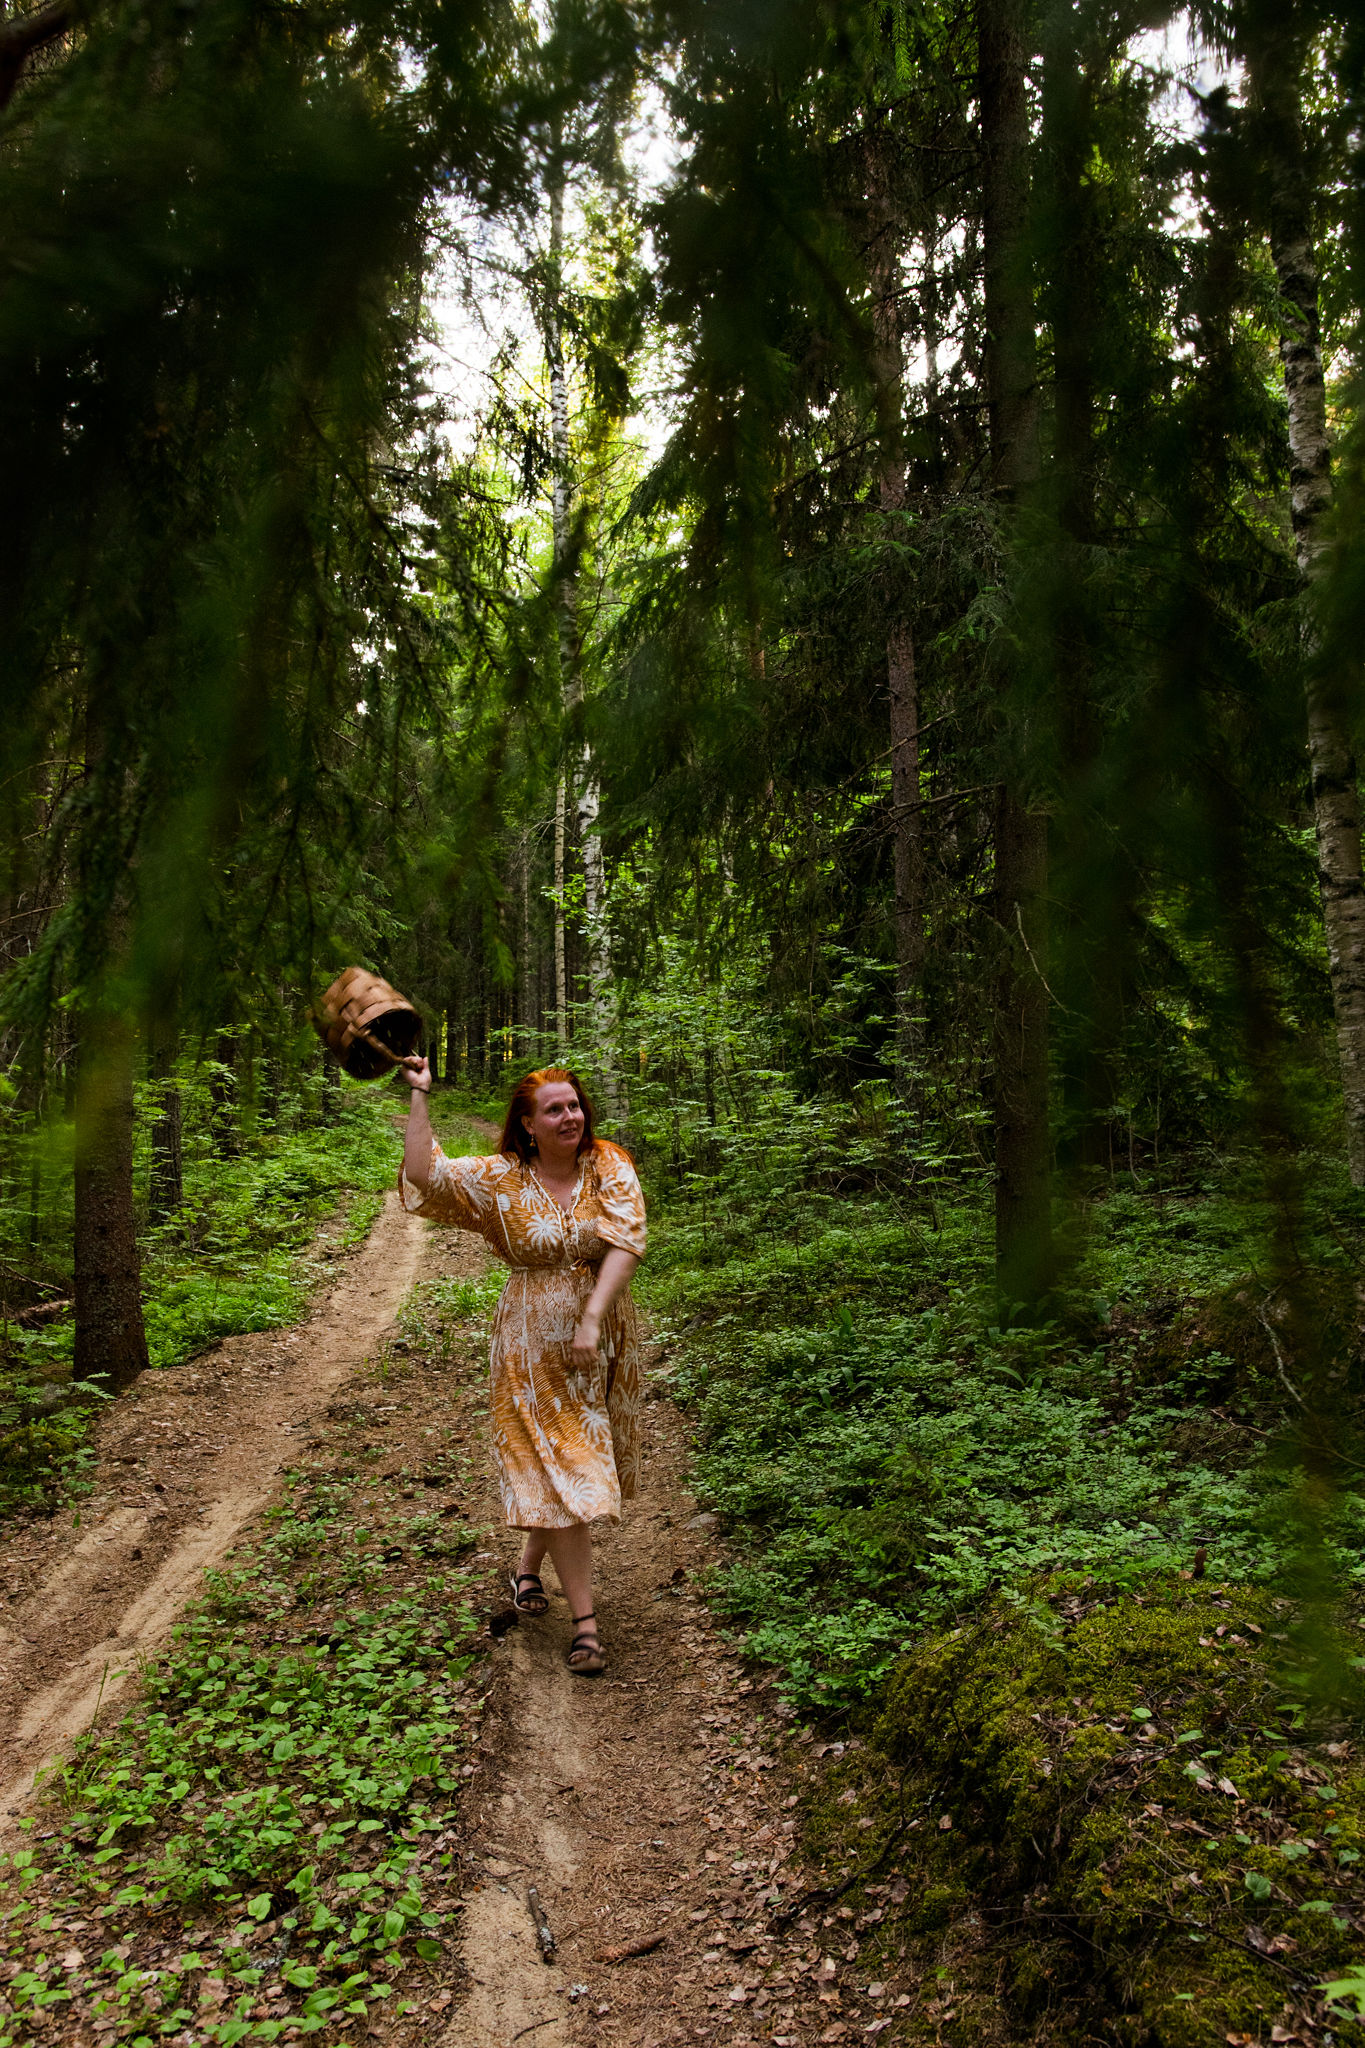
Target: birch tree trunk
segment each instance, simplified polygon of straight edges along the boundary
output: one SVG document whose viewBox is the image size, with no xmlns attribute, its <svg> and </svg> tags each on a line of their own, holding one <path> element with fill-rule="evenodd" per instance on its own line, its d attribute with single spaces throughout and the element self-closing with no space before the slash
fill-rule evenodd
<svg viewBox="0 0 1365 2048">
<path fill-rule="evenodd" d="M 620 1093 L 613 1037 L 614 1014 L 611 993 L 611 965 L 609 937 L 606 926 L 607 908 L 605 870 L 600 837 L 597 828 L 600 805 L 600 787 L 590 753 L 585 750 L 578 808 L 579 838 L 584 875 L 585 979 L 591 1034 L 600 1067 L 604 1109 L 608 1121 L 616 1126 L 621 1116 Z"/>
<path fill-rule="evenodd" d="M 1270 241 L 1281 297 L 1280 351 L 1287 404 L 1292 524 L 1297 562 L 1306 600 L 1303 630 L 1307 737 L 1322 906 L 1344 1103 L 1348 1165 L 1353 1186 L 1365 1186 L 1365 879 L 1362 875 L 1362 822 L 1357 770 L 1343 690 L 1321 659 L 1312 613 L 1312 587 L 1321 575 L 1333 491 L 1320 332 L 1318 270 L 1312 226 L 1313 192 L 1302 121 L 1303 50 L 1292 34 L 1272 36 L 1249 56 L 1249 71 L 1271 158 Z"/>
<path fill-rule="evenodd" d="M 583 977 L 587 1028 L 602 1070 L 604 1104 L 609 1120 L 618 1120 L 619 1105 L 611 1040 L 610 965 L 606 936 L 606 891 L 604 865 L 597 824 L 600 807 L 600 784 L 590 750 L 585 747 L 577 763 L 568 755 L 557 786 L 555 845 L 555 971 L 560 1040 L 569 1036 L 574 1002 L 569 988 L 564 906 L 570 817 L 576 822 L 584 885 Z M 551 441 L 553 462 L 552 525 L 556 573 L 557 634 L 562 706 L 570 724 L 583 703 L 582 651 L 578 611 L 578 574 L 572 558 L 572 455 L 560 304 L 564 243 L 564 181 L 561 165 L 554 164 L 550 187 L 550 243 L 551 287 L 547 311 L 546 332 L 551 408 Z"/>
<path fill-rule="evenodd" d="M 557 160 L 552 167 L 550 187 L 550 285 L 546 304 L 545 334 L 551 410 L 552 496 L 552 536 L 561 703 L 566 713 L 573 713 L 579 701 L 575 580 L 569 559 L 571 491 L 568 392 L 563 350 L 560 294 L 563 257 L 564 180 L 562 166 Z M 573 796 L 567 765 L 559 777 L 556 794 L 554 854 L 554 933 L 556 1033 L 562 1047 L 570 1034 L 571 1000 L 568 986 L 565 920 L 568 818 Z"/>
<path fill-rule="evenodd" d="M 1053 1271 L 1048 1083 L 1048 1031 L 1046 974 L 1047 824 L 1014 780 L 1006 779 L 998 789 L 995 822 L 995 893 L 1001 952 L 993 1021 L 996 1159 L 996 1280 L 1003 1301 L 1031 1305 L 1047 1290 Z M 989 412 L 993 490 L 1002 507 L 1012 507 L 1037 480 L 1039 455 L 1035 320 L 1029 246 L 1029 138 L 1026 87 L 1025 9 L 1020 0 L 977 0 L 984 274 L 984 373 Z M 1002 699 L 1007 703 L 1014 677 L 1006 659 L 997 670 Z"/>
</svg>

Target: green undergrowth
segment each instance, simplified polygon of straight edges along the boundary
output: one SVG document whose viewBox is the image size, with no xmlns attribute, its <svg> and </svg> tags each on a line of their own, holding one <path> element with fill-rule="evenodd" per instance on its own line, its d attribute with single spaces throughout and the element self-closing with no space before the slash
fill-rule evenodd
<svg viewBox="0 0 1365 2048">
<path fill-rule="evenodd" d="M 421 1290 L 366 1380 L 332 1405 L 323 1455 L 293 1473 L 255 1538 L 206 1575 L 204 1595 L 162 1660 L 142 1671 L 136 1706 L 84 1738 L 46 1785 L 43 1813 L 0 1877 L 0 2048 L 72 2038 L 82 2029 L 145 2048 L 173 2037 L 220 2045 L 313 2035 L 330 2042 L 356 2024 L 414 2027 L 451 1942 L 457 1796 L 483 1705 L 486 1670 L 473 1648 L 486 1564 L 463 1514 L 475 1424 L 465 1379 L 482 1386 L 479 1303 L 440 1288 Z"/>
<path fill-rule="evenodd" d="M 1319 1987 L 1347 1979 L 1365 1944 L 1365 1766 L 1357 1742 L 1361 1700 L 1348 1698 L 1336 1725 L 1317 1724 L 1272 1655 L 1289 1639 L 1288 1603 L 1262 1591 L 1149 1575 L 1140 1589 L 1061 1574 L 984 1602 L 966 1625 L 925 1633 L 887 1676 L 867 1737 L 851 1742 L 832 1771 L 808 1771 L 804 1836 L 827 1885 L 806 1903 L 815 1916 L 838 1900 L 860 1941 L 858 1975 L 907 1971 L 925 1987 L 891 2038 L 909 2041 L 1038 2043 L 1053 2048 L 1102 2040 L 1133 2048 L 1209 2048 L 1303 2038 L 1324 2024 L 1357 2039 L 1362 2028 L 1340 2004 L 1327 2009 Z"/>
<path fill-rule="evenodd" d="M 751 1654 L 778 1670 L 780 1690 L 802 1711 L 864 1711 L 914 1636 L 1046 1571 L 1080 1570 L 1132 1588 L 1191 1563 L 1202 1547 L 1219 1575 L 1251 1584 L 1277 1583 L 1292 1566 L 1301 1535 L 1291 1463 L 1277 1451 L 1290 1408 L 1266 1328 L 1265 1287 L 1254 1271 L 1261 1219 L 1227 1187 L 1193 1183 L 1179 1192 L 1105 1192 L 1072 1224 L 1074 1261 L 1054 1318 L 1040 1326 L 1001 1327 L 990 1285 L 990 1216 L 984 1201 L 944 1185 L 917 1193 L 784 1186 L 767 1167 L 753 1166 L 739 1186 L 682 1199 L 655 1166 L 654 1249 L 641 1279 L 674 1385 L 695 1422 L 697 1495 L 723 1518 L 728 1561 L 714 1574 L 712 1594 Z M 1354 1483 L 1360 1331 L 1354 1284 L 1360 1201 L 1332 1180 L 1309 1249 L 1318 1263 L 1339 1400 L 1334 1451 L 1343 1480 L 1324 1509 L 1323 1556 L 1341 1588 L 1365 1580 L 1365 1505 Z"/>
<path fill-rule="evenodd" d="M 309 1292 L 327 1273 L 329 1259 L 364 1240 L 395 1172 L 392 1095 L 345 1085 L 331 1122 L 288 1127 L 258 1119 L 236 1155 L 225 1157 L 216 1149 L 204 1104 L 186 1126 L 184 1159 L 185 1205 L 173 1220 L 144 1231 L 141 1242 L 144 1314 L 152 1368 L 172 1366 L 226 1335 L 284 1325 L 297 1317 Z M 66 1317 L 27 1328 L 9 1324 L 0 1343 L 0 1514 L 52 1505 L 89 1487 L 89 1422 L 103 1398 L 98 1388 L 70 1380 L 74 1325 Z M 330 1214 L 337 1220 L 319 1245 L 318 1228 Z"/>
<path fill-rule="evenodd" d="M 481 1134 L 474 1133 L 466 1120 L 472 1117 L 501 1129 L 511 1088 L 504 1091 L 480 1093 L 438 1082 L 429 1095 L 429 1107 L 433 1123 L 440 1133 L 446 1125 L 463 1127 L 472 1141 L 464 1148 L 482 1152 L 491 1149 L 491 1141 Z"/>
</svg>

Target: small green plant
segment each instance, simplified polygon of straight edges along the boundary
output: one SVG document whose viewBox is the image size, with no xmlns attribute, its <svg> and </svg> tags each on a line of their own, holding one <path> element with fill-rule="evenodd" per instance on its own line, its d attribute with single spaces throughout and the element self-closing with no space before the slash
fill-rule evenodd
<svg viewBox="0 0 1365 2048">
<path fill-rule="evenodd" d="M 1357 2017 L 1365 2018 L 1365 1962 L 1353 1962 L 1341 1974 L 1318 1983 L 1316 1987 L 1330 2004 L 1352 2007 Z"/>
</svg>

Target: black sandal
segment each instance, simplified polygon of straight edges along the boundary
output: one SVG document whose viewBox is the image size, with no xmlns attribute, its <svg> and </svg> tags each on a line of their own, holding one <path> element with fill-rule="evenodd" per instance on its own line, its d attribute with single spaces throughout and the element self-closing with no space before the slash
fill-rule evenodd
<svg viewBox="0 0 1365 2048">
<path fill-rule="evenodd" d="M 566 1658 L 569 1668 L 574 1675 L 597 1676 L 605 1670 L 606 1661 L 599 1635 L 595 1629 L 582 1631 L 571 1640 Z M 591 1611 L 586 1615 L 571 1617 L 575 1626 L 582 1622 L 595 1620 L 595 1613 Z M 582 1660 L 574 1663 L 575 1654 Z"/>
<path fill-rule="evenodd" d="M 540 1575 L 531 1573 L 509 1574 L 513 1605 L 519 1614 L 532 1618 L 541 1618 L 548 1612 L 549 1600 L 544 1591 Z M 523 1585 L 528 1583 L 535 1588 L 534 1592 L 523 1595 L 520 1590 Z"/>
</svg>

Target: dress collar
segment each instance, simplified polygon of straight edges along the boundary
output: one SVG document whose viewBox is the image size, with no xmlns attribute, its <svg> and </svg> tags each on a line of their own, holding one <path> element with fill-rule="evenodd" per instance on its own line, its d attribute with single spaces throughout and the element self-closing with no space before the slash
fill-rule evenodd
<svg viewBox="0 0 1365 2048">
<path fill-rule="evenodd" d="M 586 1159 L 580 1158 L 578 1172 L 567 1210 L 542 1182 L 534 1166 L 528 1164 L 528 1174 L 540 1196 L 551 1205 L 553 1209 L 567 1221 L 572 1221 L 582 1192 Z"/>
</svg>

